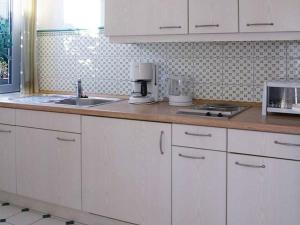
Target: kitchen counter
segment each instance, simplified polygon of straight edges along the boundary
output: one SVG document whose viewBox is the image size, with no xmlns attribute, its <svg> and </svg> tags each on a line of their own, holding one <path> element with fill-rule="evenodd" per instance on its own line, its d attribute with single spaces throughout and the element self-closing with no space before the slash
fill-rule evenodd
<svg viewBox="0 0 300 225">
<path fill-rule="evenodd" d="M 171 107 L 165 102 L 148 105 L 130 105 L 126 100 L 104 105 L 92 107 L 84 107 L 61 105 L 41 103 L 42 104 L 27 104 L 14 102 L 13 100 L 9 100 L 10 95 L 0 95 L 0 107 L 6 108 L 10 108 L 62 113 L 76 114 L 90 116 L 108 117 L 113 118 L 127 119 L 148 121 L 170 123 L 193 125 L 238 129 L 259 131 L 294 134 L 300 134 L 300 116 L 294 115 L 270 115 L 264 118 L 261 114 L 261 107 L 257 105 L 252 106 L 248 109 L 230 119 L 222 119 L 199 117 L 195 116 L 179 115 L 176 114 L 177 110 L 183 107 Z"/>
</svg>

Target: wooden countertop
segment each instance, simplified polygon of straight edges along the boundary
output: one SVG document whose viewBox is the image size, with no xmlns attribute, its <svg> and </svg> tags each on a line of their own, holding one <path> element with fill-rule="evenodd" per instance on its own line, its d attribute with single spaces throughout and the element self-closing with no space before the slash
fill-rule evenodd
<svg viewBox="0 0 300 225">
<path fill-rule="evenodd" d="M 13 102 L 6 97 L 0 97 L 0 107 L 51 112 L 75 114 L 90 116 L 108 117 L 113 118 L 127 119 L 148 121 L 170 123 L 193 125 L 238 129 L 281 133 L 296 134 L 300 134 L 300 116 L 296 115 L 270 115 L 264 118 L 261 114 L 261 107 L 256 105 L 251 106 L 250 108 L 230 119 L 222 119 L 199 117 L 195 116 L 177 115 L 176 112 L 181 107 L 172 107 L 167 104 L 169 103 L 164 102 L 148 105 L 131 105 L 125 100 L 113 103 L 89 108 L 73 106 L 46 104 L 43 103 L 39 104 L 26 104 Z"/>
</svg>

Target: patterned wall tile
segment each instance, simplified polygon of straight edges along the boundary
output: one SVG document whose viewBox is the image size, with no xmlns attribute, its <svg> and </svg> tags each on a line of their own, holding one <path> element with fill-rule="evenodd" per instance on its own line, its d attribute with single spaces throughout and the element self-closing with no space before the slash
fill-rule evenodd
<svg viewBox="0 0 300 225">
<path fill-rule="evenodd" d="M 253 54 L 253 46 L 251 42 L 228 42 L 224 44 L 224 48 L 223 51 L 224 57 L 251 57 Z"/>
<path fill-rule="evenodd" d="M 167 59 L 166 62 L 166 72 L 168 76 L 183 76 L 188 78 L 192 78 L 194 73 L 193 66 L 193 60 L 189 58 L 176 58 L 171 59 Z"/>
<path fill-rule="evenodd" d="M 197 83 L 195 84 L 194 93 L 194 98 L 201 99 L 222 100 L 223 98 L 223 91 L 222 84 L 214 84 Z"/>
<path fill-rule="evenodd" d="M 288 58 L 300 58 L 300 41 L 291 41 L 287 43 L 287 54 Z"/>
<path fill-rule="evenodd" d="M 253 91 L 253 101 L 256 102 L 262 102 L 263 96 L 263 88 L 264 90 L 263 86 L 254 86 Z"/>
<path fill-rule="evenodd" d="M 205 57 L 222 57 L 223 55 L 223 45 L 219 42 L 210 42 L 212 43 L 204 42 L 194 43 L 194 55 L 196 58 Z"/>
<path fill-rule="evenodd" d="M 260 85 L 264 83 L 265 81 L 270 80 L 286 80 L 286 58 L 255 58 L 254 61 L 254 82 L 256 85 Z"/>
<path fill-rule="evenodd" d="M 133 83 L 129 81 L 119 81 L 117 87 L 118 87 L 117 94 L 120 95 L 127 95 L 127 96 L 131 94 L 132 90 Z"/>
<path fill-rule="evenodd" d="M 50 32 L 38 33 L 38 70 L 40 77 L 40 84 L 41 90 L 74 91 L 74 84 L 78 78 L 82 78 L 85 91 L 90 93 L 127 95 L 131 91 L 130 74 L 130 63 L 135 62 L 148 62 L 156 64 L 159 83 L 160 98 L 168 95 L 168 75 L 184 75 L 194 79 L 194 92 L 196 98 L 236 100 L 245 101 L 261 101 L 262 85 L 265 80 L 271 80 L 300 79 L 300 41 L 245 42 L 178 43 L 115 44 L 110 43 L 102 31 L 98 33 L 78 32 Z"/>
<path fill-rule="evenodd" d="M 223 79 L 226 84 L 238 84 L 243 85 L 252 84 L 253 82 L 253 72 L 252 59 L 250 58 L 225 58 L 224 61 L 224 75 Z"/>
<path fill-rule="evenodd" d="M 286 42 L 278 41 L 267 41 L 269 42 L 264 41 L 262 42 L 253 42 L 254 46 L 254 57 L 285 57 L 286 55 Z"/>
<path fill-rule="evenodd" d="M 141 54 L 141 48 L 139 44 L 122 44 L 124 45 L 120 45 L 119 48 L 120 54 L 119 52 L 120 57 L 139 57 Z"/>
<path fill-rule="evenodd" d="M 300 82 L 300 58 L 298 59 L 292 59 L 288 60 L 288 66 L 287 75 L 289 80 L 299 80 Z"/>
<path fill-rule="evenodd" d="M 246 101 L 250 102 L 253 101 L 253 86 L 235 86 L 237 85 L 231 86 L 224 86 L 223 92 L 224 100 L 242 101 Z"/>
<path fill-rule="evenodd" d="M 119 58 L 113 57 L 102 57 L 96 59 L 96 65 L 95 74 L 97 78 L 108 80 L 116 79 L 117 76 L 119 76 L 120 66 L 119 62 Z"/>
<path fill-rule="evenodd" d="M 194 72 L 194 81 L 198 83 L 218 83 L 222 82 L 223 78 L 222 70 L 223 60 L 219 58 L 203 58 L 201 59 L 195 59 L 194 64 L 195 69 Z"/>
<path fill-rule="evenodd" d="M 96 77 L 95 83 L 95 87 L 96 93 L 108 95 L 111 94 L 111 95 L 115 95 L 119 94 L 119 90 L 118 90 L 120 86 L 118 80 L 104 80 L 97 78 Z"/>
<path fill-rule="evenodd" d="M 164 58 L 166 57 L 167 45 L 166 43 L 142 43 L 144 44 L 140 44 L 141 53 L 141 57 L 146 58 Z"/>
<path fill-rule="evenodd" d="M 99 53 L 98 51 L 99 56 L 104 57 L 116 57 L 120 55 L 120 49 L 121 45 L 119 44 L 110 43 L 108 39 L 104 35 L 100 35 L 100 37 L 99 42 L 100 40 L 99 49 Z"/>
<path fill-rule="evenodd" d="M 193 55 L 194 47 L 194 43 L 169 43 L 167 46 L 166 50 L 166 54 L 167 58 L 191 58 Z"/>
</svg>

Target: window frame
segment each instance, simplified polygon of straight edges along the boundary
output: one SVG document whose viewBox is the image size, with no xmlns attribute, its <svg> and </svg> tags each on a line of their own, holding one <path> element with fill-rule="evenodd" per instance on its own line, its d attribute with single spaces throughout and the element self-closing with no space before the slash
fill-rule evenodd
<svg viewBox="0 0 300 225">
<path fill-rule="evenodd" d="M 11 50 L 9 50 L 10 61 L 9 66 L 9 71 L 11 78 L 11 82 L 10 84 L 6 84 L 0 85 L 0 94 L 5 93 L 19 92 L 20 90 L 20 79 L 21 73 L 20 75 L 21 67 L 21 14 L 21 4 L 20 0 L 10 0 L 10 11 L 11 23 L 12 29 L 11 27 L 12 41 L 12 46 Z"/>
</svg>

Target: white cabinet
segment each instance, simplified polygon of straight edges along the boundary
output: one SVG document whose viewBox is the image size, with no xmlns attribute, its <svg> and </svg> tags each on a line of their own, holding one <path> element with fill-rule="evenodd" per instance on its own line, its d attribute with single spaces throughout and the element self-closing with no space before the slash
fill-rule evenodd
<svg viewBox="0 0 300 225">
<path fill-rule="evenodd" d="M 16 179 L 15 158 L 15 127 L 13 126 L 0 125 L 0 190 L 12 193 L 16 193 Z"/>
<path fill-rule="evenodd" d="M 227 136 L 227 132 L 225 128 L 206 127 L 202 126 L 194 126 L 188 125 L 174 124 L 172 127 L 172 144 L 178 146 L 182 146 L 196 148 L 208 149 L 215 150 L 226 151 Z"/>
<path fill-rule="evenodd" d="M 171 125 L 167 124 L 125 120 L 104 118 L 86 117 L 82 117 L 83 175 L 83 210 L 89 212 L 116 219 L 142 225 L 171 225 Z"/>
<path fill-rule="evenodd" d="M 119 36 L 142 35 L 179 34 L 186 34 L 188 30 L 188 1 L 186 0 L 114 0 L 110 0 L 105 2 L 105 33 L 109 36 Z"/>
<path fill-rule="evenodd" d="M 229 33 L 238 32 L 238 0 L 189 0 L 189 32 L 194 34 L 201 33 Z"/>
<path fill-rule="evenodd" d="M 300 220 L 300 161 L 293 161 L 260 157 L 248 156 L 229 154 L 228 163 L 228 225 L 280 225 L 284 224 L 289 225 L 298 225 Z"/>
<path fill-rule="evenodd" d="M 173 164 L 172 182 L 173 225 L 197 225 L 201 224 L 210 225 L 226 225 L 226 152 L 220 152 L 177 147 L 173 147 L 172 151 L 172 166 Z"/>
<path fill-rule="evenodd" d="M 286 31 L 300 31 L 300 1 L 298 0 L 260 0 L 240 0 L 239 2 L 240 28 L 240 32 L 263 32 Z"/>
<path fill-rule="evenodd" d="M 66 133 L 60 132 L 36 129 L 20 127 L 16 127 L 16 151 L 17 173 L 17 193 L 24 196 L 76 209 L 81 209 L 81 139 L 79 134 Z"/>
<path fill-rule="evenodd" d="M 228 129 L 228 151 L 231 152 L 245 154 L 264 156 L 270 157 L 290 159 L 296 160 L 300 160 L 300 135 L 294 135 L 274 133 L 260 132 L 252 131 L 240 130 Z"/>
</svg>

